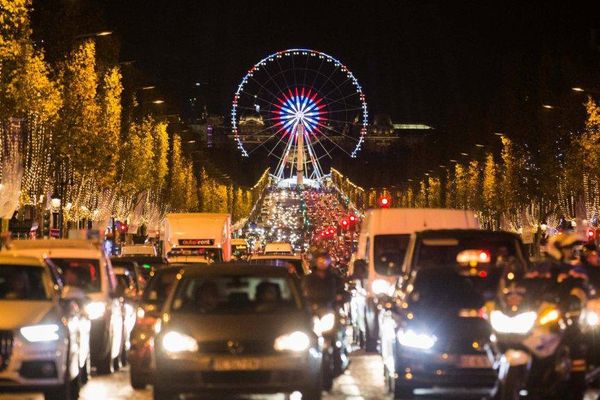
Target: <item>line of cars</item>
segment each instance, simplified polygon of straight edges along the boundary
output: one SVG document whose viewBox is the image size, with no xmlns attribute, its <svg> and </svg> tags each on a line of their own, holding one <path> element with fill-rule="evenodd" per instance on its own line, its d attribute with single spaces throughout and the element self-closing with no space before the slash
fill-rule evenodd
<svg viewBox="0 0 600 400">
<path fill-rule="evenodd" d="M 111 260 L 100 244 L 92 241 L 67 239 L 63 240 L 16 240 L 0 253 L 0 307 L 3 318 L 0 324 L 0 391 L 42 391 L 48 400 L 76 399 L 81 385 L 87 383 L 93 366 L 98 374 L 107 374 L 119 369 L 126 362 L 130 335 L 135 319 L 135 303 L 142 290 L 144 264 L 150 269 L 163 262 L 160 258 L 138 254 L 128 262 L 113 268 L 120 260 Z"/>
<path fill-rule="evenodd" d="M 368 350 L 379 351 L 383 359 L 385 382 L 396 399 L 412 398 L 414 394 L 474 396 L 511 400 L 526 398 L 582 399 L 585 388 L 585 347 L 594 343 L 585 336 L 586 320 L 597 320 L 597 315 L 586 309 L 576 285 L 571 292 L 569 282 L 577 277 L 568 276 L 559 283 L 533 274 L 526 251 L 518 235 L 506 232 L 479 230 L 472 213 L 452 210 L 411 210 L 393 209 L 368 212 L 359 237 L 359 247 L 349 271 L 354 282 L 351 315 L 361 342 Z"/>
</svg>

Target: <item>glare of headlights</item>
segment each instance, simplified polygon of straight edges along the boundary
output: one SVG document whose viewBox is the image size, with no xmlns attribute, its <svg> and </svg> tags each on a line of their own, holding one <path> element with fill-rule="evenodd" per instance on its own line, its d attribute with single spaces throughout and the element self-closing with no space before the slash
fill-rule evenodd
<svg viewBox="0 0 600 400">
<path fill-rule="evenodd" d="M 41 325 L 36 325 L 24 327 L 20 329 L 20 333 L 26 340 L 30 342 L 34 342 L 55 341 L 59 339 L 59 328 L 57 324 L 45 324 Z"/>
<path fill-rule="evenodd" d="M 197 342 L 193 337 L 174 331 L 170 331 L 164 335 L 162 339 L 162 343 L 164 350 L 170 353 L 193 352 L 198 351 L 198 346 Z"/>
<path fill-rule="evenodd" d="M 411 329 L 405 330 L 407 331 L 402 330 L 398 331 L 397 336 L 399 343 L 404 346 L 422 350 L 428 350 L 432 348 L 435 344 L 438 339 L 434 336 L 429 334 L 416 332 Z"/>
<path fill-rule="evenodd" d="M 280 336 L 275 340 L 274 345 L 274 349 L 278 351 L 285 351 L 300 352 L 304 351 L 308 349 L 310 345 L 310 340 L 309 336 L 305 333 L 300 331 L 296 331 L 289 334 L 284 335 Z"/>
<path fill-rule="evenodd" d="M 387 281 L 382 279 L 377 279 L 372 282 L 371 287 L 372 290 L 375 295 L 379 295 L 386 294 L 389 292 L 391 284 Z"/>
<path fill-rule="evenodd" d="M 91 320 L 95 320 L 100 318 L 103 317 L 106 311 L 106 305 L 104 302 L 98 301 L 95 301 L 88 303 L 84 308 L 88 316 Z"/>
<path fill-rule="evenodd" d="M 325 332 L 329 331 L 334 328 L 335 322 L 335 317 L 333 313 L 328 313 L 319 318 L 315 318 L 314 323 L 314 329 L 315 333 L 319 334 L 319 335 Z"/>
<path fill-rule="evenodd" d="M 500 333 L 527 334 L 533 327 L 537 318 L 537 313 L 532 311 L 526 312 L 510 317 L 498 310 L 493 310 L 490 315 L 490 321 L 493 329 Z"/>
<path fill-rule="evenodd" d="M 596 312 L 588 310 L 585 315 L 585 318 L 587 325 L 592 326 L 598 326 L 600 323 L 600 318 Z"/>
</svg>

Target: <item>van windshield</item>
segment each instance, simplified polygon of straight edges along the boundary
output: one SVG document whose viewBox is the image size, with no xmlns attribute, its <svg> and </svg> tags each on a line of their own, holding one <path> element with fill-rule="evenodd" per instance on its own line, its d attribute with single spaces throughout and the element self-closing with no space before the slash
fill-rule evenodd
<svg viewBox="0 0 600 400">
<path fill-rule="evenodd" d="M 56 258 L 51 258 L 50 262 L 56 266 L 65 286 L 73 286 L 78 287 L 89 293 L 92 292 L 99 292 L 101 289 L 101 281 L 99 263 L 97 259 Z"/>
<path fill-rule="evenodd" d="M 396 234 L 392 235 L 376 235 L 374 241 L 374 246 L 373 259 L 376 272 L 383 275 L 395 275 L 399 274 L 406 252 L 410 238 L 410 234 Z"/>
</svg>

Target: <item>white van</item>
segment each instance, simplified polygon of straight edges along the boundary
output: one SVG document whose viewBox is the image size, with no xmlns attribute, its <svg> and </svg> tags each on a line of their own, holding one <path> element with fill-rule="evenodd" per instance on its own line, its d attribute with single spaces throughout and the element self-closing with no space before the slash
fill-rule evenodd
<svg viewBox="0 0 600 400">
<path fill-rule="evenodd" d="M 123 305 L 116 291 L 117 281 L 110 260 L 99 243 L 87 240 L 67 239 L 60 240 L 19 240 L 11 241 L 7 252 L 14 255 L 31 256 L 45 259 L 48 263 L 57 269 L 65 287 L 73 287 L 82 289 L 85 295 L 85 302 L 84 309 L 91 321 L 90 344 L 91 362 L 100 374 L 107 374 L 119 368 L 125 357 L 124 351 L 128 337 L 124 327 Z"/>
<path fill-rule="evenodd" d="M 350 263 L 349 274 L 358 278 L 358 293 L 362 295 L 353 297 L 353 314 L 358 316 L 357 327 L 362 334 L 367 351 L 373 351 L 377 348 L 378 334 L 378 320 L 377 305 L 380 297 L 392 294 L 396 280 L 401 273 L 401 269 L 411 236 L 414 232 L 430 229 L 479 229 L 480 225 L 474 211 L 449 209 L 415 209 L 392 208 L 388 209 L 373 209 L 366 212 L 361 227 L 357 249 Z"/>
<path fill-rule="evenodd" d="M 121 257 L 134 256 L 144 256 L 153 257 L 157 256 L 157 252 L 155 247 L 151 244 L 137 244 L 133 245 L 124 245 L 121 249 Z"/>
<path fill-rule="evenodd" d="M 266 255 L 293 255 L 294 253 L 293 248 L 291 244 L 286 242 L 274 242 L 266 244 L 263 254 Z"/>
</svg>

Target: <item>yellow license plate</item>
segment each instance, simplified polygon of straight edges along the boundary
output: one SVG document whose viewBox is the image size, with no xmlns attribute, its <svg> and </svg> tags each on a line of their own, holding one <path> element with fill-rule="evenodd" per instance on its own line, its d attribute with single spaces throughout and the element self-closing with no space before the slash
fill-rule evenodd
<svg viewBox="0 0 600 400">
<path fill-rule="evenodd" d="M 261 364 L 259 359 L 253 358 L 224 358 L 222 359 L 215 359 L 214 364 L 214 370 L 219 371 L 244 370 L 256 370 L 260 368 Z"/>
</svg>

